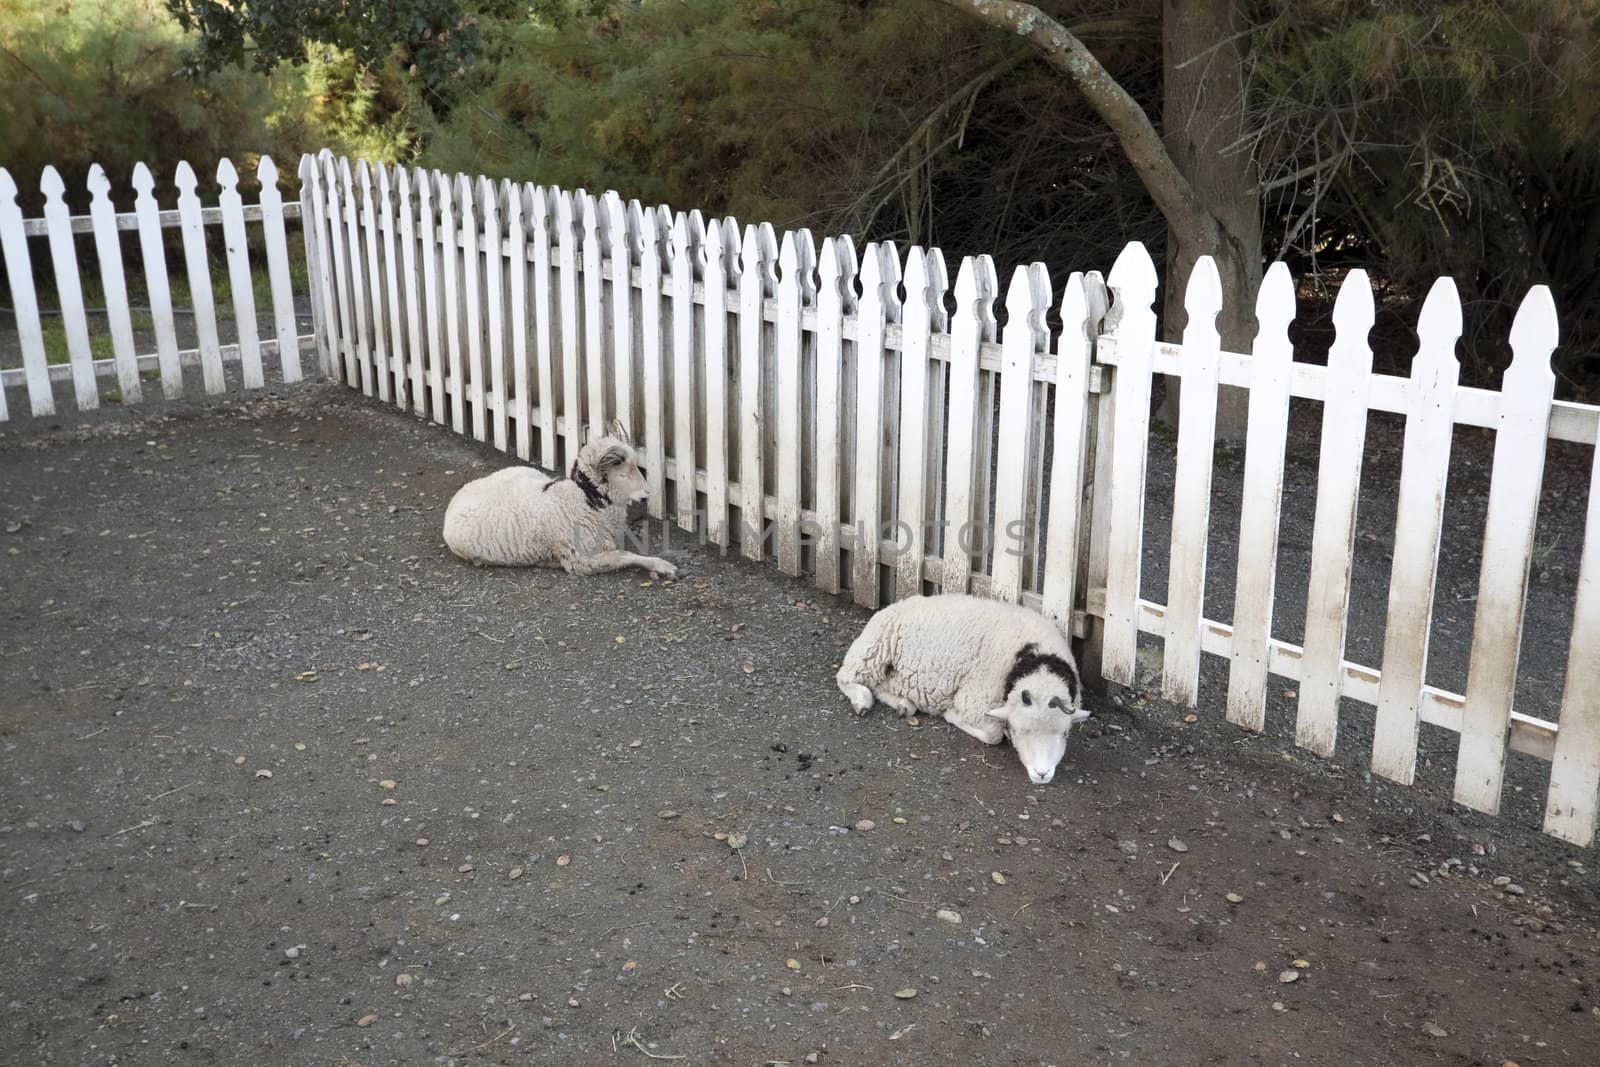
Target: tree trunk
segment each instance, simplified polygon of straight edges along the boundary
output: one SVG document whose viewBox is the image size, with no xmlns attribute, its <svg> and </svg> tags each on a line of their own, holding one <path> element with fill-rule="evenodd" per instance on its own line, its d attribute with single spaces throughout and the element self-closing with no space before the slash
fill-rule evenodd
<svg viewBox="0 0 1600 1067">
<path fill-rule="evenodd" d="M 1216 322 L 1224 351 L 1248 352 L 1255 333 L 1254 303 L 1263 275 L 1259 176 L 1248 147 L 1239 143 L 1247 130 L 1244 36 L 1247 25 L 1240 0 L 1164 0 L 1163 36 L 1164 96 L 1162 121 L 1165 149 L 1217 226 L 1210 229 L 1169 224 L 1163 334 L 1168 341 L 1179 341 L 1187 321 L 1183 293 L 1194 263 L 1203 254 L 1213 255 L 1221 278 L 1225 302 Z M 1244 437 L 1248 392 L 1225 385 L 1219 392 L 1217 426 L 1219 439 L 1238 440 Z M 1171 378 L 1158 417 L 1170 426 L 1177 423 L 1179 393 L 1177 381 Z"/>
</svg>

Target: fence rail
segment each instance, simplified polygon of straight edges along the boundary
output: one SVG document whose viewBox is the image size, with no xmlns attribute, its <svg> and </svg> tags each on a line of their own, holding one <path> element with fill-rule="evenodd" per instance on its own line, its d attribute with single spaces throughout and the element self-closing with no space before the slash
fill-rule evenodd
<svg viewBox="0 0 1600 1067">
<path fill-rule="evenodd" d="M 175 173 L 178 208 L 161 210 L 154 195 L 155 179 L 142 163 L 134 169 L 135 211 L 119 213 L 113 205 L 111 183 L 98 164 L 91 169 L 87 184 L 92 199 L 89 214 L 72 216 L 65 201 L 66 184 L 54 167 L 46 167 L 39 185 L 45 196 L 43 218 L 25 219 L 16 201 L 18 187 L 10 174 L 0 167 L 0 236 L 22 366 L 0 370 L 0 422 L 10 418 L 5 389 L 24 387 L 32 415 L 49 415 L 56 411 L 55 383 L 69 381 L 78 410 L 95 409 L 103 402 L 102 380 L 114 380 L 119 403 L 141 402 L 145 375 L 158 375 L 164 397 L 183 396 L 186 370 L 199 369 L 205 393 L 216 394 L 227 389 L 226 365 L 236 365 L 243 389 L 264 387 L 270 366 L 283 384 L 301 380 L 301 345 L 315 337 L 298 333 L 285 222 L 301 217 L 302 204 L 282 201 L 272 160 L 262 156 L 256 170 L 262 189 L 258 203 L 244 204 L 238 190 L 238 174 L 230 160 L 222 160 L 217 167 L 218 205 L 202 206 L 193 168 L 182 162 Z M 51 362 L 45 339 L 36 273 L 46 268 L 35 263 L 29 237 L 48 240 L 48 262 L 65 337 L 66 363 Z M 84 272 L 76 236 L 90 234 L 113 356 L 96 359 L 91 341 Z M 221 228 L 221 251 L 228 273 L 236 341 L 221 341 L 212 280 L 212 251 L 206 227 Z M 173 306 L 164 232 L 179 232 L 192 307 L 182 310 Z M 250 233 L 259 235 L 271 295 L 258 320 L 250 246 Z M 134 270 L 145 282 L 149 308 L 134 308 L 128 297 L 128 277 Z M 139 352 L 134 311 L 149 316 L 154 351 Z M 141 263 L 131 267 L 125 260 L 121 233 L 138 233 Z M 195 344 L 179 349 L 178 314 L 193 316 Z"/>
</svg>

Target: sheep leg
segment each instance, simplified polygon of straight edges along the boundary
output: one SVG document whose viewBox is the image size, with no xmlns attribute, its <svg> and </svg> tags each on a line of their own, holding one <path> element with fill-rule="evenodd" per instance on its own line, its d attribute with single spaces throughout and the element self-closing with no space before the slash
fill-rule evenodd
<svg viewBox="0 0 1600 1067">
<path fill-rule="evenodd" d="M 884 690 L 875 690 L 874 694 L 878 701 L 893 709 L 903 718 L 908 720 L 914 718 L 919 710 L 915 704 L 905 698 Z"/>
<path fill-rule="evenodd" d="M 864 715 L 870 710 L 874 702 L 874 693 L 869 687 L 846 679 L 842 671 L 836 680 L 841 692 L 850 702 L 857 715 Z"/>
<path fill-rule="evenodd" d="M 637 567 L 674 579 L 678 573 L 675 565 L 661 558 L 644 556 L 623 550 L 608 550 L 588 556 L 575 557 L 565 562 L 565 567 L 569 572 L 581 575 L 590 575 L 612 572 L 629 567 Z"/>
<path fill-rule="evenodd" d="M 984 709 L 952 710 L 944 711 L 943 718 L 959 729 L 988 745 L 997 745 L 1004 738 L 1004 724 L 1000 721 L 989 717 Z"/>
</svg>

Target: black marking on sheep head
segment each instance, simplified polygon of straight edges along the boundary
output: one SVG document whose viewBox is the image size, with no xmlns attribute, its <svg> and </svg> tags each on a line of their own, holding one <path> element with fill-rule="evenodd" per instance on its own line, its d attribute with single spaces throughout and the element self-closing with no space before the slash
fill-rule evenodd
<svg viewBox="0 0 1600 1067">
<path fill-rule="evenodd" d="M 1020 651 L 1005 683 L 1005 703 L 987 712 L 988 717 L 1003 724 L 1005 731 L 1034 784 L 1048 784 L 1064 756 L 1071 727 L 1090 716 L 1081 706 L 1082 688 L 1075 668 L 1071 662 L 1058 656 L 1039 652 L 1037 645 L 1029 644 Z"/>
<path fill-rule="evenodd" d="M 618 500 L 628 503 L 636 503 L 648 498 L 649 489 L 638 467 L 635 452 L 625 437 L 612 434 L 589 442 L 580 449 L 572 470 L 573 480 L 582 484 L 590 506 L 598 509 Z M 622 430 L 620 423 L 613 422 L 613 430 Z"/>
</svg>

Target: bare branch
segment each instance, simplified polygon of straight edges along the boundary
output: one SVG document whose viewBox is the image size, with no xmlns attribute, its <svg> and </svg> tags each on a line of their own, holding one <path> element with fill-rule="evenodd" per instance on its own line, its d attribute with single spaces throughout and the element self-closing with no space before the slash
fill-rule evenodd
<svg viewBox="0 0 1600 1067">
<path fill-rule="evenodd" d="M 988 25 L 1017 35 L 1028 41 L 1054 69 L 1065 75 L 1113 132 L 1132 166 L 1180 241 L 1202 248 L 1216 248 L 1220 242 L 1220 227 L 1168 153 L 1150 118 L 1075 34 L 1033 5 L 1017 0 L 940 0 Z"/>
</svg>

